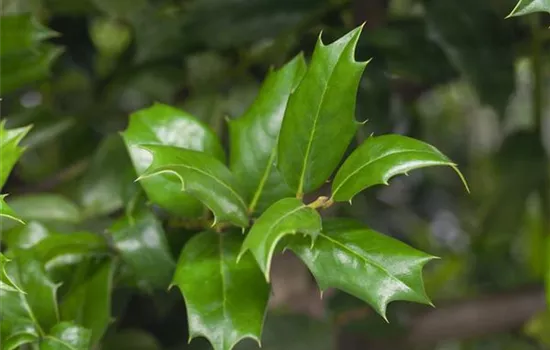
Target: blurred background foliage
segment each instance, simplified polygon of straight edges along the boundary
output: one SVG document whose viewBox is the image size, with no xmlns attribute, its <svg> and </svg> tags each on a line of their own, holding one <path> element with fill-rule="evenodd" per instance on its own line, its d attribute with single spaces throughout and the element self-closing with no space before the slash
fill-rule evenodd
<svg viewBox="0 0 550 350">
<path fill-rule="evenodd" d="M 84 231 L 110 235 L 126 263 L 110 277 L 110 268 L 100 261 L 71 267 L 61 264 L 46 267 L 54 280 L 75 279 L 60 288 L 70 314 L 71 298 L 101 306 L 80 314 L 83 322 L 103 322 L 109 325 L 101 343 L 103 349 L 208 349 L 207 343 L 197 339 L 187 345 L 185 306 L 177 290 L 166 291 L 178 252 L 190 233 L 171 220 L 159 221 L 139 208 L 144 199 L 136 184 L 134 171 L 118 132 L 125 128 L 130 113 L 158 101 L 180 107 L 211 125 L 227 143 L 226 118 L 239 118 L 250 104 L 270 66 L 277 67 L 302 50 L 309 57 L 320 30 L 326 43 L 366 21 L 357 52 L 358 61 L 372 58 L 361 81 L 357 102 L 357 120 L 367 120 L 357 136 L 356 145 L 370 134 L 399 133 L 430 142 L 457 162 L 469 181 L 472 193 L 467 195 L 449 169 L 423 170 L 392 180 L 392 186 L 370 190 L 334 211 L 358 218 L 374 228 L 442 258 L 426 267 L 425 282 L 437 309 L 404 303 L 391 304 L 389 325 L 362 303 L 342 293 L 329 293 L 321 303 L 309 287 L 295 287 L 304 281 L 289 276 L 295 268 L 282 269 L 277 295 L 289 296 L 272 309 L 267 319 L 263 344 L 265 349 L 428 349 L 449 350 L 550 348 L 550 314 L 544 302 L 543 282 L 547 264 L 550 229 L 550 17 L 545 13 L 505 19 L 515 4 L 514 0 L 40 0 L 3 0 L 1 4 L 1 114 L 8 128 L 31 124 L 35 125 L 23 142 L 27 149 L 5 187 L 11 207 L 29 224 L 24 227 L 2 222 L 3 246 L 29 247 L 43 235 Z M 86 281 L 85 288 L 100 288 L 114 277 L 113 301 L 97 292 L 84 297 L 70 287 Z M 164 230 L 173 255 L 169 257 L 146 243 Z M 141 242 L 137 251 L 125 248 L 129 239 Z M 256 345 L 243 342 L 238 349 L 257 349 Z"/>
</svg>

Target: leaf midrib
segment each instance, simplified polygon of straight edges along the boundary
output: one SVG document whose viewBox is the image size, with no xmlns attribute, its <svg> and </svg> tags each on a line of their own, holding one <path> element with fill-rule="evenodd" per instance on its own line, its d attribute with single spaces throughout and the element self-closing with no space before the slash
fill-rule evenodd
<svg viewBox="0 0 550 350">
<path fill-rule="evenodd" d="M 393 151 L 386 153 L 371 160 L 359 167 L 344 178 L 340 184 L 334 191 L 332 194 L 333 199 L 336 194 L 340 189 L 348 180 L 366 167 L 384 158 L 394 155 L 398 154 L 411 153 L 417 153 L 434 155 L 434 153 L 432 152 L 421 150 L 400 150 L 396 151 Z M 447 161 L 448 164 L 452 163 Z"/>
<path fill-rule="evenodd" d="M 346 44 L 344 48 L 339 55 L 337 60 L 327 79 L 320 98 L 320 102 L 316 111 L 312 129 L 308 140 L 308 144 L 306 148 L 306 152 L 302 166 L 298 188 L 297 195 L 300 196 L 303 194 L 303 190 L 306 170 L 310 154 L 313 141 L 317 127 L 317 122 L 320 116 L 321 109 L 324 105 L 326 92 L 328 91 L 329 82 L 331 81 L 335 71 L 338 65 L 340 64 L 343 53 L 344 53 L 351 41 Z M 303 84 L 303 79 L 302 81 L 300 84 Z M 324 46 L 327 48 L 330 46 Z"/>
<path fill-rule="evenodd" d="M 385 268 L 381 265 L 365 257 L 364 257 L 354 250 L 348 247 L 342 243 L 322 233 L 319 234 L 319 235 L 334 244 L 340 247 L 351 254 L 357 256 L 366 263 L 364 264 L 369 264 L 377 268 L 383 272 L 392 279 L 403 285 L 409 289 L 412 293 L 419 294 L 414 289 L 393 275 Z"/>
<path fill-rule="evenodd" d="M 169 164 L 161 167 L 161 168 L 165 168 L 166 171 L 170 167 L 181 167 L 195 171 L 208 177 L 220 184 L 228 190 L 235 196 L 245 210 L 247 206 L 244 200 L 232 187 L 216 177 L 211 174 L 200 169 L 195 167 L 183 164 Z"/>
</svg>

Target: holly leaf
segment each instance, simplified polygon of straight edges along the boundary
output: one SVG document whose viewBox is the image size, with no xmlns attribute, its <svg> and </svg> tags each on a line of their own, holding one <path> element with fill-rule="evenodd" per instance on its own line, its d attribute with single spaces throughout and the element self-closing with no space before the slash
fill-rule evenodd
<svg viewBox="0 0 550 350">
<path fill-rule="evenodd" d="M 51 233 L 46 237 L 33 246 L 32 251 L 35 257 L 39 260 L 44 263 L 47 270 L 59 263 L 64 264 L 70 261 L 79 261 L 86 257 L 91 256 L 105 255 L 109 254 L 109 249 L 106 239 L 100 235 L 88 232 L 73 232 L 68 234 L 62 233 Z"/>
<path fill-rule="evenodd" d="M 5 119 L 0 122 L 0 164 L 3 164 L 0 168 L 0 189 L 3 187 L 13 167 L 23 152 L 25 148 L 17 146 L 20 142 L 30 130 L 31 126 L 12 129 L 5 129 Z"/>
<path fill-rule="evenodd" d="M 550 13 L 550 0 L 519 0 L 515 7 L 507 17 L 521 16 L 532 13 L 541 12 L 546 12 Z"/>
<path fill-rule="evenodd" d="M 73 321 L 91 331 L 91 344 L 94 345 L 100 340 L 110 321 L 111 303 L 111 292 L 113 287 L 114 263 L 112 259 L 87 259 L 78 265 L 76 273 L 74 275 L 67 292 L 62 298 L 62 302 L 60 307 L 62 320 L 69 321 Z"/>
<path fill-rule="evenodd" d="M 72 322 L 61 322 L 53 327 L 48 335 L 41 341 L 39 349 L 42 350 L 86 350 L 90 349 L 91 331 L 75 324 Z"/>
<path fill-rule="evenodd" d="M 241 181 L 245 192 L 251 199 L 249 205 L 250 211 L 256 210 L 261 211 L 280 199 L 291 195 L 292 191 L 285 183 L 276 167 L 277 141 L 288 99 L 304 75 L 306 66 L 303 55 L 299 55 L 283 67 L 277 71 L 271 70 L 262 85 L 257 97 L 251 106 L 242 117 L 229 122 L 229 128 L 231 144 L 230 168 Z"/>
<path fill-rule="evenodd" d="M 2 223 L 1 227 L 2 225 L 3 227 L 4 223 L 2 217 L 4 217 L 18 222 L 24 225 L 24 221 L 23 221 L 17 217 L 17 213 L 10 207 L 7 205 L 4 199 L 7 195 L 0 195 L 0 223 Z"/>
<path fill-rule="evenodd" d="M 175 262 L 170 253 L 162 225 L 153 214 L 147 211 L 143 211 L 137 213 L 134 217 L 130 218 L 124 217 L 114 223 L 110 230 L 115 248 L 120 254 L 124 263 L 128 266 L 137 280 L 137 285 L 142 288 L 148 291 L 161 288 L 165 289 L 170 282 L 175 268 Z"/>
<path fill-rule="evenodd" d="M 47 77 L 49 73 L 50 67 L 54 60 L 62 54 L 64 48 L 43 44 L 35 49 L 2 56 L 2 73 L 0 83 L 0 93 L 6 94 L 26 85 Z"/>
<path fill-rule="evenodd" d="M 7 258 L 1 253 L 0 254 L 0 289 L 2 290 L 14 292 L 24 293 L 15 283 L 9 276 L 6 272 L 5 265 L 11 260 Z"/>
<path fill-rule="evenodd" d="M 26 330 L 22 330 L 2 339 L 2 350 L 10 350 L 21 349 L 23 345 L 28 344 L 36 343 L 39 338 L 37 333 L 31 329 Z"/>
<path fill-rule="evenodd" d="M 25 293 L 0 290 L 0 304 L 2 305 L 0 319 L 5 320 L 11 320 L 13 323 L 7 326 L 11 331 L 6 333 L 16 333 L 23 329 L 27 330 L 31 328 L 35 328 L 43 330 L 47 330 L 59 322 L 59 314 L 56 293 L 59 285 L 53 282 L 47 274 L 43 265 L 39 260 L 35 258 L 32 251 L 26 250 L 17 250 L 13 256 L 9 256 L 11 262 L 5 266 L 7 275 L 9 275 L 13 282 Z"/>
<path fill-rule="evenodd" d="M 106 215 L 120 209 L 128 202 L 130 197 L 136 192 L 137 186 L 133 182 L 135 175 L 130 159 L 121 138 L 116 135 L 112 135 L 105 138 L 98 147 L 88 171 L 81 181 L 78 193 L 79 202 L 83 209 L 84 215 L 88 217 L 95 216 Z"/>
<path fill-rule="evenodd" d="M 163 104 L 156 103 L 150 107 L 131 114 L 129 125 L 122 135 L 135 168 L 138 175 L 142 175 L 151 164 L 153 159 L 151 154 L 139 146 L 145 144 L 164 145 L 205 152 L 221 161 L 225 159 L 224 152 L 219 140 L 213 131 L 207 126 L 186 112 Z M 163 177 L 151 177 L 140 181 L 149 199 L 154 203 L 175 214 L 187 217 L 195 217 L 202 214 L 202 207 L 198 201 L 187 193 L 182 192 L 180 184 L 169 180 Z"/>
<path fill-rule="evenodd" d="M 385 135 L 376 137 L 371 136 L 353 152 L 346 160 L 338 171 L 332 184 L 332 198 L 337 201 L 350 201 L 359 191 L 378 184 L 387 185 L 390 178 L 399 174 L 407 174 L 412 170 L 432 166 L 439 166 L 443 165 L 452 167 L 459 175 L 466 185 L 465 181 L 453 162 L 433 146 L 415 139 L 399 135 Z"/>
<path fill-rule="evenodd" d="M 0 55 L 12 54 L 34 48 L 42 41 L 57 36 L 57 33 L 42 25 L 37 21 L 35 17 L 29 14 L 20 14 L 14 15 L 2 16 L 2 21 L 0 21 L 0 42 L 2 42 L 0 49 Z"/>
<path fill-rule="evenodd" d="M 336 168 L 355 132 L 358 124 L 354 118 L 356 94 L 360 78 L 367 63 L 354 61 L 354 51 L 363 26 L 355 29 L 330 45 L 324 45 L 320 36 L 312 57 L 310 65 L 303 79 L 289 99 L 281 129 L 278 144 L 278 167 L 287 184 L 300 195 L 310 192 L 321 186 Z"/>
<path fill-rule="evenodd" d="M 273 254 L 278 243 L 285 235 L 300 233 L 311 236 L 312 243 L 321 230 L 321 218 L 315 209 L 309 207 L 296 198 L 286 198 L 277 202 L 267 209 L 255 222 L 243 243 L 239 256 L 239 260 L 247 250 L 251 251 L 259 265 L 267 281 L 269 282 L 270 267 Z"/>
<path fill-rule="evenodd" d="M 145 149 L 150 151 L 153 156 L 153 164 L 140 176 L 139 180 L 155 177 L 161 177 L 172 184 L 172 188 L 177 188 L 178 192 L 185 192 L 196 198 L 206 205 L 214 214 L 216 222 L 230 222 L 238 226 L 244 227 L 248 226 L 247 209 L 245 201 L 241 195 L 242 191 L 240 185 L 227 167 L 217 159 L 205 153 L 170 146 L 150 145 L 141 145 Z M 165 189 L 161 190 L 171 194 L 175 194 Z M 173 187 L 175 183 L 179 187 Z"/>
<path fill-rule="evenodd" d="M 237 264 L 237 257 L 242 241 L 241 235 L 237 232 L 231 232 L 219 234 L 212 231 L 205 231 L 193 237 L 183 249 L 179 259 L 173 281 L 173 285 L 177 285 L 185 298 L 189 323 L 190 340 L 198 336 L 202 336 L 208 339 L 215 350 L 229 350 L 242 339 L 249 338 L 259 341 L 269 294 L 269 287 L 251 255 L 245 255 Z"/>
<path fill-rule="evenodd" d="M 323 222 L 323 230 L 317 238 L 313 247 L 310 241 L 300 236 L 294 237 L 289 245 L 289 249 L 293 250 L 306 264 L 315 277 L 321 290 L 325 290 L 330 287 L 337 288 L 363 300 L 368 303 L 386 320 L 386 307 L 392 301 L 401 300 L 427 304 L 431 303 L 425 292 L 422 279 L 422 268 L 429 261 L 436 258 L 408 246 L 401 242 L 365 227 L 351 220 L 340 219 Z"/>
</svg>

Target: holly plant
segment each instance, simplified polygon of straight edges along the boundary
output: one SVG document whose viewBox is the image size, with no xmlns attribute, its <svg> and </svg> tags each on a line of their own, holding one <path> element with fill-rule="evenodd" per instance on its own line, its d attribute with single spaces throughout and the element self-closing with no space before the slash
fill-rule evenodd
<svg viewBox="0 0 550 350">
<path fill-rule="evenodd" d="M 102 235 L 83 232 L 64 234 L 30 223 L 16 234 L 5 237 L 9 255 L 1 256 L 2 270 L 1 288 L 3 349 L 14 349 L 23 344 L 39 344 L 39 349 L 87 349 L 101 339 L 109 323 L 112 285 L 132 272 L 137 285 L 145 289 L 178 287 L 185 299 L 190 339 L 201 336 L 207 338 L 215 350 L 230 350 L 244 337 L 260 341 L 270 290 L 270 269 L 274 255 L 286 250 L 294 252 L 308 267 L 321 289 L 336 288 L 365 301 L 385 319 L 387 304 L 399 300 L 431 304 L 423 286 L 422 271 L 424 265 L 435 258 L 349 218 L 327 218 L 323 210 L 335 205 L 348 205 L 359 192 L 378 185 L 388 185 L 391 178 L 424 167 L 449 166 L 464 180 L 455 164 L 435 147 L 413 138 L 395 134 L 369 136 L 354 150 L 349 149 L 361 122 L 355 119 L 356 95 L 360 79 L 368 62 L 357 62 L 353 56 L 363 27 L 358 27 L 330 44 L 324 44 L 320 35 L 309 63 L 301 53 L 278 69 L 270 70 L 255 100 L 242 117 L 229 121 L 229 156 L 214 131 L 200 120 L 178 108 L 158 103 L 131 114 L 127 129 L 104 145 L 103 156 L 113 156 L 111 146 L 123 140 L 137 176 L 131 176 L 127 183 L 131 188 L 133 177 L 141 188 L 123 195 L 120 200 L 128 204 L 127 212 Z M 171 258 L 159 215 L 200 228 L 185 244 L 176 263 Z M 28 129 L 5 130 L 2 124 L 2 184 L 21 150 L 17 145 Z M 47 273 L 72 261 L 80 262 L 68 281 L 54 283 Z M 1 214 L 10 218 L 18 215 L 2 203 Z M 134 205 L 142 196 L 141 189 L 147 199 L 145 206 Z M 36 208 L 42 203 L 36 198 L 29 200 Z"/>
</svg>

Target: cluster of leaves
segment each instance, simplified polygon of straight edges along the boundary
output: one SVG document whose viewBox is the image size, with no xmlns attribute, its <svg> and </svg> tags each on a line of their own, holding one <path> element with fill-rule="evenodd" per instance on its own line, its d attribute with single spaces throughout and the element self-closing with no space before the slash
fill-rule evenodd
<svg viewBox="0 0 550 350">
<path fill-rule="evenodd" d="M 338 202 L 351 200 L 359 192 L 374 185 L 387 184 L 391 177 L 423 167 L 446 165 L 456 169 L 455 164 L 434 147 L 420 141 L 400 135 L 371 136 L 340 163 L 359 125 L 354 116 L 356 91 L 366 62 L 355 62 L 354 52 L 362 27 L 358 27 L 330 45 L 324 45 L 320 36 L 308 67 L 302 55 L 297 56 L 282 68 L 270 71 L 256 99 L 243 117 L 230 123 L 231 142 L 229 168 L 225 164 L 225 155 L 219 139 L 208 127 L 187 113 L 167 105 L 157 104 L 132 114 L 127 130 L 122 135 L 148 200 L 176 216 L 195 219 L 211 228 L 197 234 L 183 247 L 171 283 L 179 287 L 185 297 L 191 338 L 199 335 L 208 338 L 215 349 L 229 350 L 241 339 L 248 337 L 259 341 L 269 294 L 270 265 L 274 252 L 292 249 L 311 270 L 321 288 L 336 287 L 367 302 L 385 319 L 387 304 L 395 299 L 430 304 L 422 283 L 422 267 L 433 257 L 348 219 L 322 220 L 318 211 Z M 19 307 L 18 311 L 3 310 L 2 319 L 13 326 L 1 328 L 12 349 L 21 343 L 40 341 L 40 347 L 47 348 L 51 338 L 75 348 L 85 348 L 90 340 L 94 344 L 103 334 L 109 314 L 98 315 L 96 310 L 87 310 L 85 305 L 99 305 L 86 299 L 99 297 L 85 292 L 94 282 L 108 288 L 113 277 L 113 257 L 109 250 L 139 241 L 136 234 L 143 232 L 143 244 L 163 242 L 153 216 L 143 215 L 135 223 L 118 223 L 112 226 L 114 247 L 110 247 L 105 237 L 86 232 L 64 235 L 28 227 L 32 240 L 13 235 L 14 244 L 8 243 L 13 270 L 6 271 L 15 281 L 6 278 L 3 302 Z M 57 262 L 75 256 L 82 261 L 76 279 L 94 269 L 93 278 L 75 281 L 62 298 L 60 314 L 56 302 L 58 285 L 49 280 L 42 266 L 56 270 Z M 338 167 L 332 183 L 330 197 L 321 196 L 309 204 L 303 202 L 304 196 L 318 190 Z M 122 256 L 131 267 L 140 268 L 139 261 L 130 248 Z M 159 285 L 166 279 L 155 265 Z M 73 339 L 63 339 L 65 332 L 75 335 Z M 97 263 L 98 252 L 107 255 Z M 146 277 L 146 271 L 140 270 L 137 277 Z M 20 304 L 5 299 L 20 298 Z M 96 257 L 90 261 L 85 257 L 91 254 Z M 79 325 L 60 323 L 69 320 Z"/>
<path fill-rule="evenodd" d="M 111 300 L 120 286 L 148 293 L 178 285 L 186 301 L 190 337 L 205 336 L 218 349 L 228 349 L 245 336 L 259 341 L 269 292 L 270 268 L 273 255 L 288 248 L 307 264 L 322 290 L 333 286 L 369 303 L 385 319 L 387 303 L 399 299 L 429 304 L 421 278 L 422 266 L 434 258 L 350 219 L 324 219 L 322 211 L 337 202 L 351 201 L 358 192 L 375 185 L 388 183 L 390 177 L 428 165 L 456 166 L 439 151 L 420 141 L 397 135 L 371 136 L 351 151 L 352 137 L 364 127 L 354 120 L 357 88 L 369 92 L 358 104 L 376 119 L 365 127 L 377 130 L 390 111 L 373 111 L 388 89 L 386 70 L 420 84 L 438 85 L 462 76 L 474 87 L 481 101 L 503 114 L 514 85 L 514 56 L 500 40 L 507 34 L 487 3 L 467 0 L 467 6 L 457 6 L 456 1 L 424 1 L 425 17 L 393 18 L 387 26 L 372 30 L 359 41 L 360 27 L 328 46 L 319 41 L 308 65 L 301 54 L 279 69 L 270 70 L 255 101 L 241 117 L 229 121 L 229 157 L 219 137 L 205 122 L 209 112 L 188 112 L 160 103 L 133 113 L 123 135 L 108 135 L 98 145 L 85 128 L 110 130 L 110 98 L 91 103 L 64 85 L 79 79 L 69 74 L 41 88 L 42 92 L 64 95 L 66 105 L 79 108 L 61 108 L 59 123 L 40 125 L 0 130 L 2 186 L 23 148 L 17 146 L 21 139 L 28 149 L 18 176 L 26 178 L 50 158 L 58 169 L 78 150 L 80 156 L 96 150 L 87 172 L 75 187 L 66 191 L 78 204 L 58 194 L 31 194 L 8 198 L 9 208 L 1 196 L 2 268 L 0 303 L 14 305 L 0 312 L 2 348 L 12 349 L 26 343 L 38 348 L 86 349 L 98 344 L 107 334 L 113 311 Z M 92 12 L 89 3 L 111 16 L 108 20 L 94 22 L 89 31 L 98 51 L 99 86 L 112 93 L 104 85 L 121 83 L 113 76 L 121 70 L 121 79 L 173 59 L 183 50 L 229 50 L 279 36 L 283 29 L 308 19 L 308 11 L 319 3 L 310 1 L 232 1 L 222 6 L 210 0 L 193 2 L 183 15 L 172 7 L 154 11 L 148 2 L 92 0 L 72 7 L 76 13 Z M 520 225 L 520 210 L 543 176 L 543 146 L 510 136 L 499 154 L 507 165 L 500 168 L 497 185 L 506 196 L 498 198 L 480 228 L 489 240 Z M 1 17 L 2 63 L 2 96 L 45 76 L 51 62 L 61 51 L 42 41 L 55 35 L 28 15 Z M 180 243 L 171 242 L 166 222 L 175 219 L 191 237 L 180 252 Z M 510 16 L 548 10 L 548 1 L 520 1 Z M 484 246 L 479 259 L 489 273 L 506 258 L 490 256 Z M 361 77 L 366 63 L 354 60 L 356 45 L 358 53 L 376 54 L 366 76 Z M 72 127 L 70 143 L 65 136 L 53 147 L 36 148 L 46 138 L 54 139 Z M 92 128 L 84 122 L 77 125 L 63 114 L 92 115 Z M 273 62 L 288 57 L 284 46 L 300 37 L 291 35 L 278 48 Z M 533 333 L 548 324 L 545 316 L 533 321 Z M 18 115 L 7 121 L 22 126 L 29 116 Z M 164 92 L 173 88 L 164 82 L 150 85 Z M 444 259 L 439 270 L 444 271 L 457 260 Z M 73 60 L 83 50 L 69 46 Z M 514 203 L 506 214 L 502 215 L 502 203 Z M 541 272 L 550 284 L 550 267 Z M 135 63 L 125 61 L 135 48 Z M 24 227 L 11 219 L 20 217 L 27 223 Z M 530 148 L 529 156 L 513 150 Z M 116 349 L 120 344 L 105 344 L 101 347 Z M 526 138 L 539 140 L 532 132 Z M 171 254 L 180 255 L 178 263 Z"/>
</svg>

